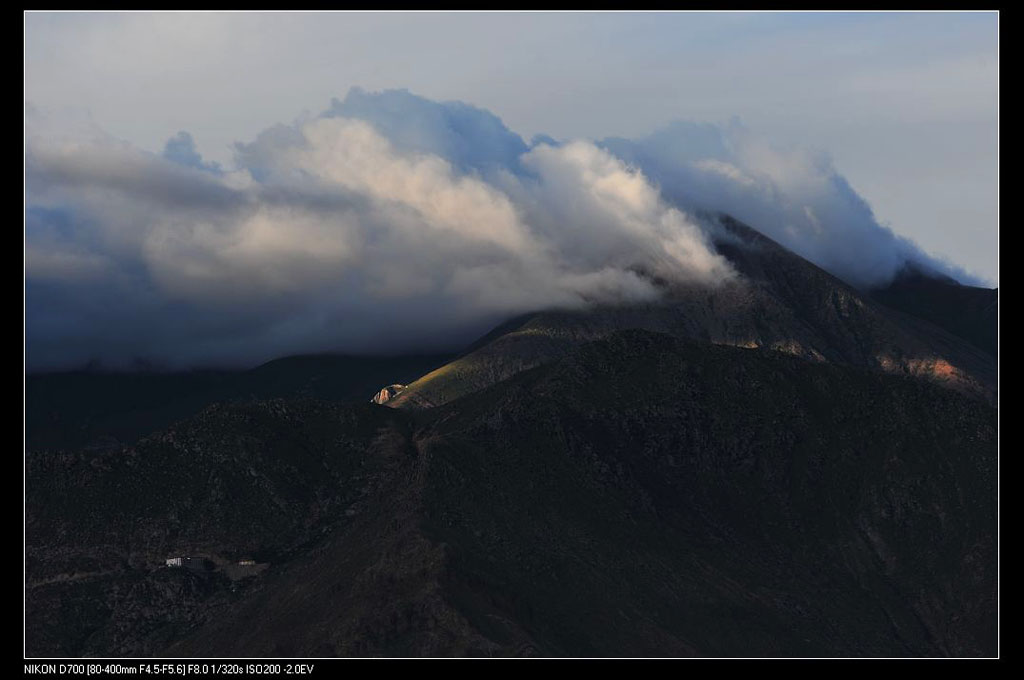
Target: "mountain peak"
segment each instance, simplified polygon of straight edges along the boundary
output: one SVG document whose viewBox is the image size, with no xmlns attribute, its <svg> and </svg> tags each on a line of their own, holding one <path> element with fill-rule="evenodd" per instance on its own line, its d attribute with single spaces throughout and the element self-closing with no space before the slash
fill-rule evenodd
<svg viewBox="0 0 1024 680">
<path fill-rule="evenodd" d="M 433 407 L 564 355 L 583 342 L 599 339 L 621 329 L 638 328 L 722 345 L 753 347 L 786 353 L 809 360 L 864 368 L 886 373 L 917 376 L 990 401 L 995 399 L 995 357 L 960 334 L 925 316 L 910 316 L 898 306 L 891 306 L 846 283 L 745 224 L 725 215 L 717 219 L 716 247 L 741 274 L 737 279 L 712 287 L 697 285 L 666 286 L 662 301 L 624 306 L 598 306 L 583 310 L 551 310 L 520 317 L 493 330 L 459 358 L 412 383 L 401 394 L 387 402 L 389 406 Z"/>
</svg>

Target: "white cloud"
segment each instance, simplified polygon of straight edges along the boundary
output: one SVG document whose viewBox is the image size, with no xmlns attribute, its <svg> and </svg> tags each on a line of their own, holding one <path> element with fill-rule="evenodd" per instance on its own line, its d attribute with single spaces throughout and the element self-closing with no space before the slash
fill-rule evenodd
<svg viewBox="0 0 1024 680">
<path fill-rule="evenodd" d="M 281 353 L 328 348 L 352 351 L 400 351 L 462 341 L 508 315 L 544 307 L 655 299 L 660 292 L 641 272 L 667 279 L 714 285 L 733 274 L 727 262 L 713 251 L 700 227 L 677 208 L 667 205 L 643 174 L 588 142 L 538 146 L 521 157 L 525 173 L 498 172 L 502 179 L 489 184 L 477 171 L 461 172 L 447 159 L 423 151 L 400 150 L 366 121 L 333 116 L 270 131 L 239 150 L 240 168 L 222 173 L 190 155 L 190 168 L 100 134 L 78 141 L 28 134 L 29 200 L 28 243 L 29 364 L 80 363 L 98 357 L 114 365 L 139 357 L 169 363 L 249 363 Z M 93 323 L 77 315 L 62 327 L 52 306 L 78 305 L 82 297 L 105 298 L 118 309 Z M 119 342 L 104 342 L 105 334 L 117 334 Z"/>
<path fill-rule="evenodd" d="M 870 206 L 835 168 L 827 154 L 794 146 L 784 147 L 770 144 L 736 122 L 720 130 L 678 123 L 639 140 L 607 139 L 600 144 L 625 160 L 643 169 L 659 186 L 663 195 L 678 205 L 693 209 L 725 212 L 749 224 L 790 249 L 854 285 L 867 288 L 886 284 L 909 260 L 967 282 L 976 282 L 961 269 L 923 252 L 918 246 L 878 222 Z"/>
<path fill-rule="evenodd" d="M 694 216 L 708 210 L 729 213 L 856 286 L 882 285 L 908 260 L 961 276 L 877 222 L 870 208 L 823 154 L 771 145 L 742 128 L 677 123 L 643 139 L 524 143 L 492 114 L 459 102 L 436 103 L 402 91 L 375 94 L 358 91 L 319 116 L 265 130 L 249 143 L 235 145 L 235 163 L 226 168 L 204 161 L 187 133 L 177 133 L 163 155 L 146 152 L 85 122 L 66 127 L 32 109 L 27 115 L 26 328 L 29 367 L 73 366 L 98 358 L 113 366 L 142 358 L 171 365 L 248 364 L 289 353 L 314 351 L 393 352 L 457 347 L 513 314 L 541 308 L 656 300 L 662 292 L 653 281 L 714 286 L 736 275 Z"/>
</svg>

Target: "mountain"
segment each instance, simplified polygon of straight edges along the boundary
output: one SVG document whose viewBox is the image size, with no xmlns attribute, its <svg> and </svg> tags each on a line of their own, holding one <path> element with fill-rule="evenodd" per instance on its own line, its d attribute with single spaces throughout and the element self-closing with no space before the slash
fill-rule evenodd
<svg viewBox="0 0 1024 680">
<path fill-rule="evenodd" d="M 270 361 L 250 370 L 237 371 L 133 372 L 108 372 L 93 370 L 32 374 L 26 376 L 26 445 L 29 450 L 50 449 L 107 448 L 132 443 L 143 436 L 199 412 L 209 404 L 228 401 L 293 397 L 312 397 L 328 401 L 363 402 L 383 385 L 397 379 L 408 382 L 449 360 L 451 355 L 374 357 L 321 354 L 286 357 Z"/>
<path fill-rule="evenodd" d="M 567 311 L 547 311 L 521 317 L 499 327 L 464 355 L 411 383 L 408 388 L 387 403 L 394 407 L 433 407 L 485 387 L 525 369 L 565 356 L 581 343 L 600 338 L 620 329 L 640 328 L 716 344 L 772 349 L 814 361 L 869 369 L 897 375 L 914 375 L 993 402 L 996 397 L 996 362 L 993 354 L 937 323 L 934 314 L 911 315 L 907 305 L 888 306 L 879 300 L 893 300 L 896 294 L 871 295 L 850 286 L 740 222 L 723 215 L 716 248 L 729 259 L 742 276 L 713 288 L 702 286 L 666 286 L 665 300 L 654 304 Z"/>
<path fill-rule="evenodd" d="M 913 267 L 905 267 L 889 285 L 871 292 L 874 299 L 890 307 L 929 321 L 966 340 L 993 356 L 997 357 L 998 321 L 998 290 L 963 285 L 949 278 L 923 272 Z"/>
<path fill-rule="evenodd" d="M 994 656 L 997 652 L 998 431 L 996 357 L 984 340 L 995 314 L 995 292 L 906 274 L 881 291 L 856 290 L 735 220 L 722 218 L 716 245 L 741 275 L 715 289 L 669 285 L 658 304 L 538 312 L 510 319 L 452 358 L 291 357 L 242 372 L 29 375 L 26 387 L 26 643 L 29 656 Z"/>
<path fill-rule="evenodd" d="M 34 453 L 27 458 L 27 637 L 29 655 L 279 656 L 384 655 L 714 656 L 989 656 L 996 652 L 997 411 L 985 401 L 917 378 L 796 357 L 783 352 L 718 345 L 632 329 L 577 345 L 564 356 L 431 409 L 394 409 L 367 403 L 349 405 L 305 399 L 219 405 L 121 450 Z M 212 568 L 204 572 L 162 566 L 173 555 L 204 557 Z M 239 572 L 241 559 L 257 560 L 260 571 Z"/>
</svg>

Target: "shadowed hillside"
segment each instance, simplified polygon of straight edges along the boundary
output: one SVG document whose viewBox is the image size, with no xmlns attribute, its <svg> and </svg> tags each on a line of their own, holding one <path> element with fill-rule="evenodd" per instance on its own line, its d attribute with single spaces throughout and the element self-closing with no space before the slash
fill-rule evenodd
<svg viewBox="0 0 1024 680">
<path fill-rule="evenodd" d="M 890 307 L 927 320 L 968 341 L 996 358 L 998 351 L 998 290 L 962 285 L 950 279 L 927 275 L 912 269 L 906 269 L 889 286 L 872 292 L 873 298 Z"/>
<path fill-rule="evenodd" d="M 305 401 L 219 407 L 119 452 L 32 455 L 28 473 L 28 614 L 31 654 L 299 655 L 894 656 L 992 655 L 995 650 L 996 412 L 983 402 L 921 381 L 757 350 L 718 346 L 632 330 L 585 344 L 561 359 L 428 411 L 403 411 L 375 405 L 327 406 Z M 220 568 L 204 575 L 154 566 L 171 552 L 234 558 L 259 552 L 268 569 L 235 582 Z"/>
<path fill-rule="evenodd" d="M 26 380 L 26 411 L 27 449 L 115 448 L 200 411 L 204 407 L 215 402 L 292 397 L 308 397 L 341 402 L 364 402 L 393 378 L 408 382 L 449 359 L 446 355 L 382 357 L 361 357 L 325 354 L 288 357 L 271 361 L 247 371 L 197 371 L 164 373 L 81 371 L 27 375 Z"/>
</svg>

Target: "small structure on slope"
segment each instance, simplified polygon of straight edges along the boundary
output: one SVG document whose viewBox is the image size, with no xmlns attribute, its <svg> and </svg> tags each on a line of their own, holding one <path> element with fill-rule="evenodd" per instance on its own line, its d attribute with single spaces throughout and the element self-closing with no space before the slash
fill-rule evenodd
<svg viewBox="0 0 1024 680">
<path fill-rule="evenodd" d="M 195 571 L 207 571 L 207 561 L 202 558 L 180 557 L 172 557 L 166 559 L 165 564 L 167 568 L 183 568 Z"/>
</svg>

